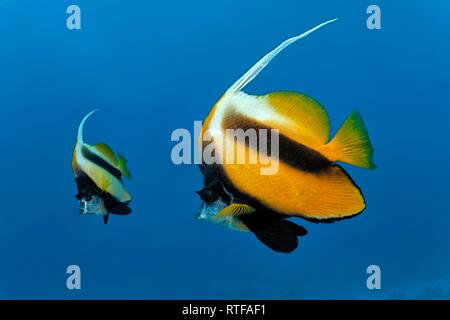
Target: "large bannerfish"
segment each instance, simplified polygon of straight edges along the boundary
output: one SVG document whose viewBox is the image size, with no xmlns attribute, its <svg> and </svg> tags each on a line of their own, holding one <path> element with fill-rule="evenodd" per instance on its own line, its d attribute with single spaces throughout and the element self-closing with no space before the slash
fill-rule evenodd
<svg viewBox="0 0 450 320">
<path fill-rule="evenodd" d="M 234 143 L 233 151 L 241 151 L 250 157 L 261 156 L 259 149 L 245 141 L 236 141 L 227 134 L 227 130 L 234 129 L 277 130 L 279 136 L 278 169 L 274 174 L 261 174 L 262 163 L 253 164 L 230 162 L 208 164 L 204 163 L 199 166 L 204 177 L 204 188 L 198 192 L 202 201 L 200 212 L 197 218 L 222 224 L 234 229 L 253 232 L 259 240 L 275 251 L 288 253 L 292 251 L 298 246 L 298 236 L 306 236 L 307 230 L 286 219 L 290 217 L 300 217 L 310 221 L 327 222 L 354 216 L 362 212 L 366 206 L 362 192 L 342 167 L 335 162 L 342 162 L 368 169 L 376 168 L 371 158 L 374 151 L 360 113 L 356 110 L 351 113 L 333 138 L 329 141 L 330 131 L 330 123 L 326 110 L 318 101 L 306 95 L 294 92 L 274 92 L 263 95 L 249 95 L 242 91 L 274 57 L 289 45 L 337 19 L 334 19 L 321 24 L 298 36 L 287 40 L 265 56 L 236 82 L 231 86 L 213 107 L 203 124 L 201 138 L 199 142 L 202 149 L 214 147 L 215 156 L 224 155 L 229 151 L 226 146 Z"/>
</svg>

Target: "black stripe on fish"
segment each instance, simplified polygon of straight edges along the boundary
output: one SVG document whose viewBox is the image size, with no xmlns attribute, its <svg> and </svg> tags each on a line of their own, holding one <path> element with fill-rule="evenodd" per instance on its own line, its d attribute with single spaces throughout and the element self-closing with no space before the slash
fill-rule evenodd
<svg viewBox="0 0 450 320">
<path fill-rule="evenodd" d="M 112 175 L 121 181 L 122 181 L 121 176 L 121 172 L 106 161 L 97 155 L 91 152 L 87 147 L 83 146 L 82 149 L 82 155 L 88 160 L 102 168 L 109 172 Z"/>
<path fill-rule="evenodd" d="M 306 146 L 295 141 L 279 132 L 279 160 L 293 167 L 309 172 L 319 171 L 332 163 L 320 153 Z M 261 123 L 253 119 L 231 112 L 224 117 L 222 123 L 222 127 L 224 130 L 229 129 L 241 129 L 245 131 L 249 129 L 253 129 L 257 132 L 262 129 L 267 130 L 267 153 L 270 157 L 271 143 L 271 129 L 277 129 L 268 127 Z M 249 144 L 248 139 L 245 139 L 245 144 L 248 148 Z M 257 151 L 259 151 L 259 142 L 257 146 Z M 234 119 L 239 118 L 238 122 Z"/>
</svg>

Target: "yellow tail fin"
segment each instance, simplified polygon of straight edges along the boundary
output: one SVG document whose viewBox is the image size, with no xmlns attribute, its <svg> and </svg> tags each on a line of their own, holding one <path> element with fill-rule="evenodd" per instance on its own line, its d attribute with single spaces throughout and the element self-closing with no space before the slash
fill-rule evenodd
<svg viewBox="0 0 450 320">
<path fill-rule="evenodd" d="M 131 179 L 131 174 L 127 167 L 126 166 L 127 161 L 124 156 L 119 153 L 117 159 L 117 166 L 119 170 L 122 174 L 123 175 L 129 179 Z"/>
<path fill-rule="evenodd" d="M 362 119 L 361 115 L 358 110 L 353 110 L 333 139 L 328 144 L 324 145 L 321 151 L 330 161 L 334 162 L 338 161 L 343 162 L 360 167 L 370 169 L 375 169 L 376 167 L 372 160 L 374 150 L 370 142 L 367 130 Z"/>
</svg>

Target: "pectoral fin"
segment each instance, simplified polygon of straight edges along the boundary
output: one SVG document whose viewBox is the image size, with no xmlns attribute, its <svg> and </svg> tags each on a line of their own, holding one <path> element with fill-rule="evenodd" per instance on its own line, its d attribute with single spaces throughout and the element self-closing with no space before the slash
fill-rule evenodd
<svg viewBox="0 0 450 320">
<path fill-rule="evenodd" d="M 255 212 L 256 210 L 250 206 L 245 204 L 240 204 L 234 203 L 221 210 L 215 217 L 216 219 L 227 216 L 235 216 L 247 214 Z"/>
</svg>

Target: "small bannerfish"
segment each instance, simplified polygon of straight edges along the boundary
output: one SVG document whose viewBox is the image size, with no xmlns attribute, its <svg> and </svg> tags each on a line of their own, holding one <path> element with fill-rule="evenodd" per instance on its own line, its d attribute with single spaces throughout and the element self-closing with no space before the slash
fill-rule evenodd
<svg viewBox="0 0 450 320">
<path fill-rule="evenodd" d="M 107 225 L 109 214 L 126 215 L 132 212 L 128 205 L 132 198 L 122 182 L 122 175 L 130 179 L 131 175 L 126 166 L 127 160 L 120 154 L 116 157 L 113 151 L 108 145 L 101 143 L 93 146 L 89 145 L 83 141 L 83 131 L 86 120 L 97 110 L 93 110 L 83 118 L 78 129 L 78 133 L 72 159 L 72 166 L 78 191 L 76 198 L 80 201 L 80 215 L 98 215 L 103 216 L 104 223 Z"/>
<path fill-rule="evenodd" d="M 374 151 L 360 113 L 356 111 L 352 111 L 334 137 L 330 141 L 330 124 L 327 113 L 322 105 L 314 99 L 306 95 L 294 92 L 274 92 L 263 95 L 248 95 L 241 90 L 261 72 L 274 57 L 289 45 L 337 19 L 333 19 L 323 23 L 298 36 L 288 39 L 264 57 L 227 90 L 211 110 L 204 122 L 199 142 L 202 149 L 206 147 L 204 140 L 211 141 L 208 146 L 215 143 L 214 152 L 222 155 L 230 150 L 223 146 L 234 143 L 235 152 L 240 150 L 249 156 L 259 156 L 260 150 L 246 141 L 226 141 L 232 139 L 225 132 L 230 129 L 277 129 L 279 136 L 279 148 L 278 153 L 279 167 L 276 173 L 268 175 L 261 174 L 262 164 L 254 164 L 226 162 L 200 165 L 204 180 L 204 188 L 198 192 L 202 201 L 198 218 L 221 224 L 237 230 L 253 232 L 260 241 L 273 250 L 287 253 L 293 251 L 298 245 L 298 237 L 306 235 L 306 229 L 286 219 L 290 217 L 299 217 L 316 222 L 329 222 L 354 216 L 362 212 L 366 206 L 365 201 L 360 189 L 342 167 L 335 162 L 341 162 L 368 169 L 376 168 L 372 160 Z"/>
</svg>

